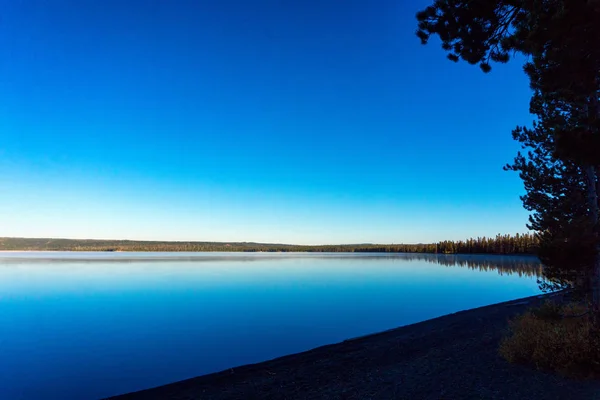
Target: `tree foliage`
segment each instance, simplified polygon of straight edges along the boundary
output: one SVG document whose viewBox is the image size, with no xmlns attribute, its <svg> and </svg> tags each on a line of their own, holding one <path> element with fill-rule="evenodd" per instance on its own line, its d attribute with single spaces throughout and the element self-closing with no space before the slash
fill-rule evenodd
<svg viewBox="0 0 600 400">
<path fill-rule="evenodd" d="M 538 232 L 540 240 L 539 255 L 546 266 L 547 279 L 555 285 L 546 285 L 547 289 L 554 289 L 578 282 L 582 289 L 587 289 L 584 277 L 590 274 L 589 268 L 593 264 L 594 250 L 587 201 L 587 186 L 582 167 L 571 160 L 560 157 L 557 151 L 557 140 L 556 131 L 563 130 L 574 122 L 569 117 L 561 113 L 552 105 L 548 105 L 539 100 L 540 93 L 536 93 L 532 100 L 532 110 L 539 118 L 532 128 L 518 127 L 513 131 L 513 138 L 520 142 L 526 153 L 518 153 L 512 164 L 504 168 L 518 172 L 525 186 L 526 194 L 521 197 L 526 210 L 531 211 L 529 228 Z"/>
<path fill-rule="evenodd" d="M 436 0 L 433 4 L 417 14 L 418 24 L 417 35 L 424 44 L 434 35 L 440 38 L 449 58 L 454 61 L 464 60 L 472 64 L 479 64 L 485 73 L 490 71 L 492 62 L 506 62 L 516 53 L 523 53 L 527 58 L 524 68 L 533 91 L 530 108 L 537 119 L 532 128 L 519 127 L 513 131 L 513 137 L 522 144 L 523 150 L 506 169 L 517 171 L 522 179 L 527 193 L 522 198 L 525 207 L 531 214 L 529 227 L 539 233 L 539 254 L 546 266 L 546 276 L 558 286 L 573 284 L 593 295 L 596 311 L 600 311 L 600 237 L 599 233 L 600 151 L 600 110 L 598 97 L 600 86 L 600 47 L 596 44 L 600 36 L 600 0 Z"/>
<path fill-rule="evenodd" d="M 433 4 L 417 14 L 418 26 L 417 35 L 425 45 L 432 36 L 438 36 L 442 42 L 442 47 L 448 54 L 448 58 L 454 61 L 464 60 L 472 64 L 479 64 L 484 72 L 490 72 L 492 62 L 506 63 L 514 53 L 522 53 L 545 62 L 548 68 L 531 83 L 540 88 L 564 91 L 587 88 L 595 80 L 597 72 L 595 59 L 599 50 L 596 45 L 598 29 L 598 15 L 600 4 L 599 0 L 435 0 Z M 563 83 L 566 79 L 570 82 L 566 87 Z"/>
</svg>

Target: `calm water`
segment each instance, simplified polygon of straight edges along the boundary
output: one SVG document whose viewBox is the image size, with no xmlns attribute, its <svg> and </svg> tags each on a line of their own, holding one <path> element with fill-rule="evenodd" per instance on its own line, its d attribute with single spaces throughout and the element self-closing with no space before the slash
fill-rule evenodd
<svg viewBox="0 0 600 400">
<path fill-rule="evenodd" d="M 0 399 L 92 399 L 142 389 L 240 365 L 264 360 L 466 309 L 540 293 L 535 282 L 540 267 L 536 259 L 525 257 L 477 256 L 315 254 L 169 253 L 0 253 Z"/>
</svg>

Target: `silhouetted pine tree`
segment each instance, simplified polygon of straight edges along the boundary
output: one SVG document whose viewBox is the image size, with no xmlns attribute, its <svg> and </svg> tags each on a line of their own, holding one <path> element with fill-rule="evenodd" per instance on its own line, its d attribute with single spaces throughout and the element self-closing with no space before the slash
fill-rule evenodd
<svg viewBox="0 0 600 400">
<path fill-rule="evenodd" d="M 425 44 L 431 35 L 438 35 L 450 59 L 454 61 L 461 59 L 473 64 L 479 64 L 484 72 L 490 72 L 490 62 L 508 62 L 511 52 L 520 52 L 530 57 L 525 66 L 534 94 L 531 103 L 531 110 L 539 119 L 532 129 L 518 128 L 512 134 L 528 151 L 525 155 L 519 154 L 509 169 L 518 171 L 525 184 L 527 195 L 523 197 L 525 207 L 532 212 L 530 227 L 538 232 L 540 241 L 540 254 L 548 267 L 548 275 L 559 283 L 574 282 L 590 294 L 596 319 L 600 319 L 600 232 L 599 213 L 600 171 L 600 50 L 600 0 L 436 0 L 433 5 L 417 14 L 418 24 L 417 34 Z"/>
</svg>

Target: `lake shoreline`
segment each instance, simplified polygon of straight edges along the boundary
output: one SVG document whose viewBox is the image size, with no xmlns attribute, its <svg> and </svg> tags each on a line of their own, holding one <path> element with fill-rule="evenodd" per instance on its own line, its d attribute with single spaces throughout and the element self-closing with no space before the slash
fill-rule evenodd
<svg viewBox="0 0 600 400">
<path fill-rule="evenodd" d="M 119 400 L 171 399 L 367 399 L 418 398 L 422 399 L 461 398 L 516 399 L 526 398 L 549 399 L 561 398 L 588 399 L 600 393 L 600 381 L 576 381 L 524 367 L 509 364 L 499 357 L 497 350 L 498 344 L 506 329 L 508 320 L 533 305 L 538 304 L 550 296 L 562 300 L 562 294 L 529 297 L 458 312 L 389 330 L 364 336 L 255 364 L 246 365 L 154 388 L 113 397 Z"/>
<path fill-rule="evenodd" d="M 532 253 L 510 253 L 478 252 L 465 253 L 459 252 L 451 253 L 411 251 L 328 251 L 302 250 L 278 251 L 246 250 L 131 250 L 127 249 L 123 250 L 90 250 L 86 249 L 76 250 L 70 249 L 66 250 L 60 249 L 12 249 L 10 250 L 0 250 L 0 254 L 5 253 L 100 253 L 104 254 L 119 253 L 171 253 L 175 254 L 180 253 L 230 253 L 253 254 L 257 253 L 262 254 L 404 254 L 448 256 L 492 256 L 515 257 L 530 257 L 537 258 L 537 255 Z"/>
</svg>

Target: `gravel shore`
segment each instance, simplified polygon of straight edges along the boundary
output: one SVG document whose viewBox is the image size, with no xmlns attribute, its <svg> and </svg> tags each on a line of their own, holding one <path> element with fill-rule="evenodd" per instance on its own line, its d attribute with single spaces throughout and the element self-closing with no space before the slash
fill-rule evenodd
<svg viewBox="0 0 600 400">
<path fill-rule="evenodd" d="M 168 400 L 215 399 L 265 400 L 270 399 L 485 399 L 600 399 L 600 382 L 571 380 L 555 375 L 506 363 L 498 354 L 498 344 L 506 329 L 508 319 L 522 312 L 528 307 L 541 301 L 538 296 L 457 313 L 380 333 L 335 344 L 253 365 L 248 365 L 155 388 L 115 397 L 120 400 L 164 399 Z"/>
</svg>

